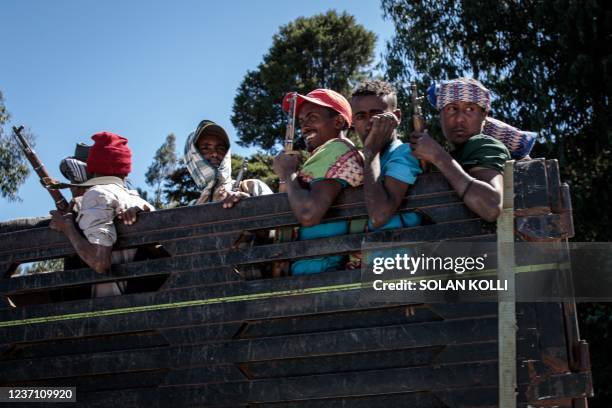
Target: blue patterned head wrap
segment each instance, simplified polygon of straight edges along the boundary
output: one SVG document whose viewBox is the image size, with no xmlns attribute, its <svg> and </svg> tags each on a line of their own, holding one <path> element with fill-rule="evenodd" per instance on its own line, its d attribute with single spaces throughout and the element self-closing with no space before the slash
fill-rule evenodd
<svg viewBox="0 0 612 408">
<path fill-rule="evenodd" d="M 430 103 L 439 111 L 443 109 L 447 104 L 457 102 L 471 102 L 481 106 L 487 113 L 490 109 L 490 91 L 486 88 L 477 80 L 470 78 L 458 78 L 453 80 L 434 82 L 427 91 L 427 96 Z"/>
</svg>

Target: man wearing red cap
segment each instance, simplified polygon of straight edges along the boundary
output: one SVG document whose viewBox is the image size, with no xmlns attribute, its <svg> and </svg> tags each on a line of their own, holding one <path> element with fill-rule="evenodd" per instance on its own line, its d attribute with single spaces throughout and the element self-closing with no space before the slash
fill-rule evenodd
<svg viewBox="0 0 612 408">
<path fill-rule="evenodd" d="M 306 240 L 348 234 L 348 223 L 344 221 L 319 224 L 323 217 L 343 188 L 350 186 L 355 187 L 363 183 L 363 158 L 351 141 L 344 137 L 345 131 L 350 127 L 352 120 L 352 112 L 349 102 L 337 92 L 326 89 L 317 89 L 305 95 L 298 95 L 296 103 L 296 113 L 303 138 L 310 156 L 298 172 L 298 157 L 283 152 L 275 158 L 273 168 L 286 190 L 292 210 L 302 226 L 298 229 L 298 240 Z M 311 274 L 343 268 L 345 261 L 343 255 L 330 257 L 300 260 L 293 263 L 291 269 L 293 275 Z M 290 93 L 283 102 L 283 109 L 288 110 Z"/>
<path fill-rule="evenodd" d="M 116 229 L 113 222 L 116 217 L 128 225 L 136 221 L 136 212 L 153 210 L 151 205 L 138 196 L 137 192 L 128 190 L 125 185 L 125 179 L 131 170 L 131 152 L 127 144 L 127 139 L 109 132 L 102 132 L 91 136 L 95 143 L 91 148 L 87 160 L 87 170 L 93 177 L 83 183 L 71 186 L 88 188 L 86 192 L 75 204 L 74 210 L 78 213 L 76 220 L 84 235 L 77 230 L 73 213 L 63 213 L 59 211 L 51 211 L 52 218 L 50 228 L 64 232 L 72 244 L 80 258 L 99 274 L 109 270 L 112 263 L 128 262 L 133 259 L 136 250 L 111 251 L 117 239 Z M 93 285 L 93 297 L 99 297 L 123 294 L 125 282 Z"/>
</svg>

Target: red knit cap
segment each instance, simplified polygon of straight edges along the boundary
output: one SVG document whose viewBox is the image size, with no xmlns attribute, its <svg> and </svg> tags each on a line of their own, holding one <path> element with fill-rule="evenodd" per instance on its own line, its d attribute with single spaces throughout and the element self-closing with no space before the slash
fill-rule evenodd
<svg viewBox="0 0 612 408">
<path fill-rule="evenodd" d="M 101 132 L 93 135 L 94 144 L 90 149 L 87 161 L 87 168 L 89 173 L 95 173 L 103 175 L 108 175 L 125 176 L 131 172 L 131 151 L 127 144 L 127 139 L 114 133 L 106 132 Z"/>
<path fill-rule="evenodd" d="M 296 115 L 298 114 L 304 102 L 310 102 L 320 106 L 328 107 L 339 113 L 346 121 L 349 127 L 352 125 L 352 112 L 350 104 L 340 93 L 327 89 L 316 89 L 305 95 L 298 94 L 296 104 Z M 283 102 L 283 109 L 288 112 L 290 106 L 289 101 L 293 94 L 292 92 L 285 95 Z"/>
</svg>

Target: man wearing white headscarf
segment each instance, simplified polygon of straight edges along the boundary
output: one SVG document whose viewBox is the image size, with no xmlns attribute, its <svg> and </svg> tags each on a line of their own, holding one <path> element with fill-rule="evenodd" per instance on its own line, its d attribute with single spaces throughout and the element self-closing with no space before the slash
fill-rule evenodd
<svg viewBox="0 0 612 408">
<path fill-rule="evenodd" d="M 202 192 L 195 204 L 201 204 L 211 202 L 223 201 L 224 208 L 230 208 L 242 198 L 270 194 L 274 193 L 263 181 L 255 179 L 242 180 L 236 190 L 232 191 L 235 183 L 231 176 L 231 158 L 229 137 L 222 127 L 209 120 L 203 120 L 194 131 L 189 134 L 185 147 L 185 162 L 189 172 L 197 186 Z"/>
</svg>

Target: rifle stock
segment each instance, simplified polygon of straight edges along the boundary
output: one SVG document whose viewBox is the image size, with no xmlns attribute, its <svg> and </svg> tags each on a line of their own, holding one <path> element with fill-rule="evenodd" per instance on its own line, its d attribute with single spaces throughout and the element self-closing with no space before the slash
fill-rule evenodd
<svg viewBox="0 0 612 408">
<path fill-rule="evenodd" d="M 411 96 L 413 107 L 413 120 L 414 130 L 417 132 L 422 132 L 425 128 L 424 116 L 423 118 L 421 104 L 423 100 L 423 96 L 419 97 L 416 83 L 414 81 L 411 85 Z"/>
<path fill-rule="evenodd" d="M 285 137 L 284 144 L 284 152 L 287 154 L 299 154 L 293 148 L 294 143 L 295 129 L 296 110 L 297 102 L 297 92 L 293 92 L 291 96 L 289 109 L 288 116 L 288 120 Z"/>
<path fill-rule="evenodd" d="M 411 86 L 411 96 L 413 108 L 413 122 L 414 130 L 419 133 L 425 131 L 425 121 L 422 112 L 421 104 L 424 98 L 424 97 L 418 95 L 418 91 L 416 83 L 412 81 Z M 424 172 L 429 170 L 427 162 L 423 160 L 419 160 L 420 165 Z"/>
<path fill-rule="evenodd" d="M 20 147 L 36 173 L 39 176 L 41 183 L 49 193 L 54 201 L 56 208 L 61 211 L 67 212 L 70 206 L 59 190 L 54 190 L 47 188 L 49 187 L 51 178 L 44 165 L 40 160 L 21 132 L 24 127 L 22 126 L 17 127 L 13 126 L 12 129 L 16 139 Z"/>
</svg>

